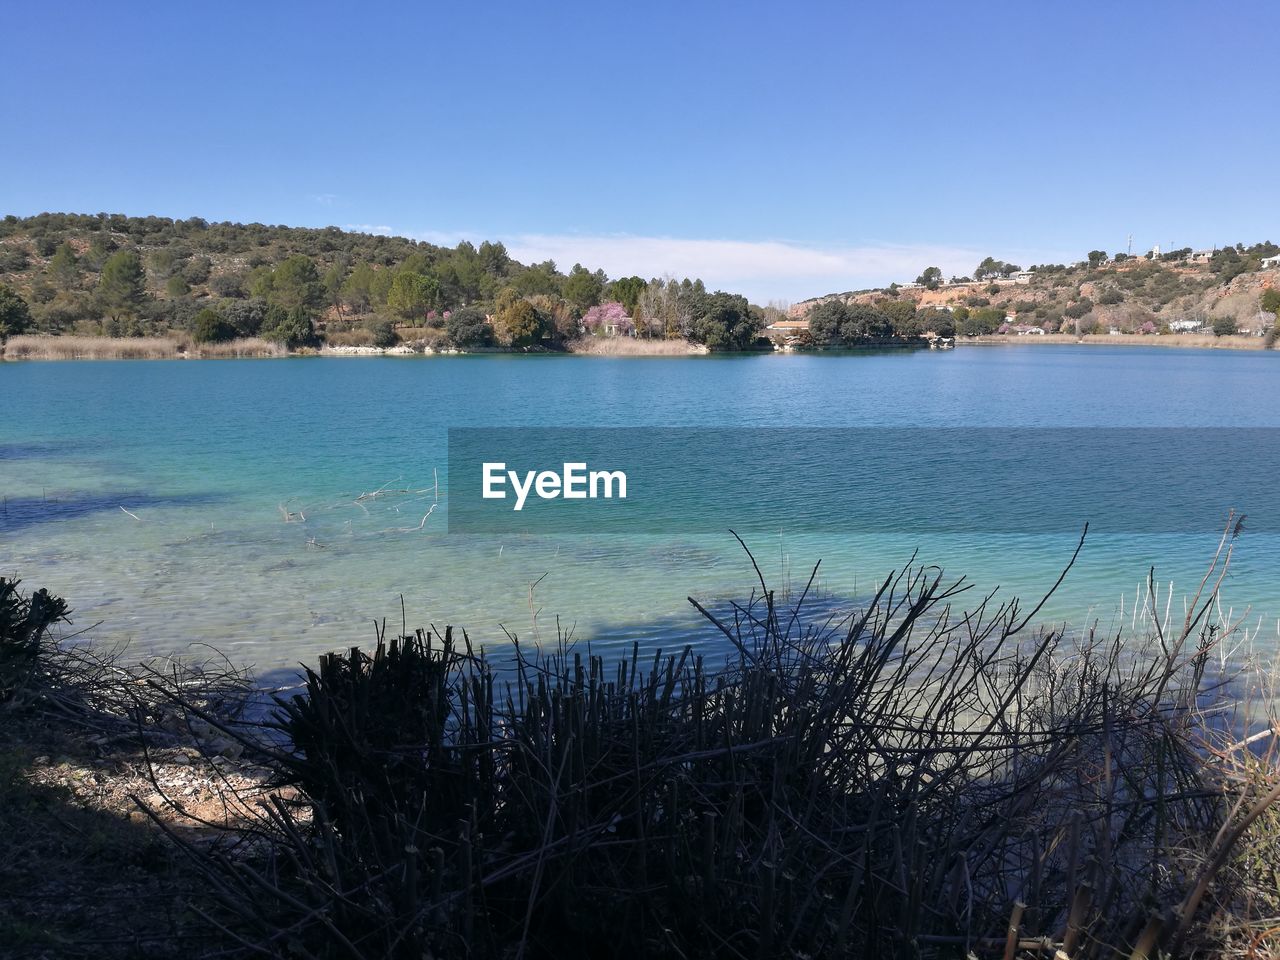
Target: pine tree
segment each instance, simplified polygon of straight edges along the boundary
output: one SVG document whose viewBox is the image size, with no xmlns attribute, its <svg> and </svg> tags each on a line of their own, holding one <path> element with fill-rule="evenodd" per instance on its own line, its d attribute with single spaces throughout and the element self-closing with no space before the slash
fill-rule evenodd
<svg viewBox="0 0 1280 960">
<path fill-rule="evenodd" d="M 135 316 L 146 300 L 146 275 L 138 255 L 131 250 L 121 250 L 110 257 L 102 269 L 98 290 L 99 300 L 104 310 L 115 320 L 125 316 Z"/>
</svg>

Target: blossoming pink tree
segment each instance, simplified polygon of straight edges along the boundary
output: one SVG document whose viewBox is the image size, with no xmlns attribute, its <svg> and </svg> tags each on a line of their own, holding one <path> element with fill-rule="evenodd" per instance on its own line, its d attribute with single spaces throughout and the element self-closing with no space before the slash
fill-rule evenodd
<svg viewBox="0 0 1280 960">
<path fill-rule="evenodd" d="M 634 324 L 623 305 L 617 302 L 608 302 L 592 307 L 585 312 L 582 319 L 582 325 L 587 332 L 592 334 L 629 335 L 634 331 Z"/>
</svg>

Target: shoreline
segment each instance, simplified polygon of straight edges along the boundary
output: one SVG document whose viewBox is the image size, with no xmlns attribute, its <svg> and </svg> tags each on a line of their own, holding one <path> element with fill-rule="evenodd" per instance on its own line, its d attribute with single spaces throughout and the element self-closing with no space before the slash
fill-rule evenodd
<svg viewBox="0 0 1280 960">
<path fill-rule="evenodd" d="M 160 335 L 148 337 L 94 337 L 35 334 L 11 338 L 8 343 L 0 342 L 0 362 L 47 361 L 263 359 L 282 359 L 304 357 L 341 358 L 462 356 L 505 355 L 585 356 L 613 358 L 637 358 L 707 356 L 712 352 L 703 345 L 684 340 L 604 340 L 584 338 L 568 342 L 562 350 L 488 347 L 466 349 L 449 347 L 441 348 L 404 343 L 390 347 L 326 345 L 289 350 L 279 344 L 255 338 L 197 345 L 185 334 Z M 751 353 L 770 353 L 762 349 Z"/>
<path fill-rule="evenodd" d="M 385 348 L 368 346 L 326 346 L 289 351 L 279 345 L 260 340 L 236 341 L 220 344 L 195 345 L 182 335 L 135 338 L 118 338 L 41 335 L 27 335 L 16 347 L 0 343 L 0 362 L 45 361 L 281 359 L 304 357 L 338 358 L 542 355 L 634 359 L 744 355 L 791 355 L 852 354 L 889 349 L 925 349 L 925 343 L 880 343 L 833 348 L 767 349 L 716 354 L 702 345 L 684 341 L 616 341 L 579 340 L 569 342 L 564 350 L 522 350 L 494 347 L 473 349 L 416 347 L 408 343 Z M 956 337 L 954 343 L 956 347 L 1041 346 L 1107 346 L 1268 352 L 1265 338 L 1239 335 L 1221 337 L 1199 334 L 1135 335 L 1094 334 L 1083 336 L 1056 334 L 1025 336 L 995 334 L 976 337 Z"/>
<path fill-rule="evenodd" d="M 1208 349 L 1267 352 L 1265 337 L 1237 335 L 1219 337 L 1211 335 L 1182 333 L 1145 335 L 1127 334 L 1116 335 L 1104 334 L 1091 334 L 1083 337 L 1067 334 L 1021 335 L 995 334 L 969 338 L 955 338 L 956 346 L 992 346 L 1009 345 L 1020 346 L 1063 345 L 1140 347 L 1145 346 L 1188 349 Z"/>
<path fill-rule="evenodd" d="M 1261 923 L 1277 841 L 1268 826 L 1225 834 L 1244 802 L 1272 818 L 1271 768 L 1237 749 L 1272 732 L 1218 728 L 1211 720 L 1235 701 L 1186 659 L 1134 679 L 1122 652 L 1156 657 L 1157 632 L 1144 620 L 1106 644 L 1040 635 L 1032 665 L 999 645 L 1020 631 L 1016 599 L 975 615 L 978 636 L 993 636 L 990 654 L 961 657 L 927 639 L 949 618 L 951 590 L 919 569 L 885 580 L 862 629 L 822 628 L 790 643 L 802 656 L 756 660 L 740 628 L 728 637 L 743 654 L 710 671 L 671 654 L 613 684 L 599 655 L 575 674 L 567 653 L 520 661 L 550 680 L 516 704 L 468 693 L 495 688 L 495 667 L 454 641 L 454 628 L 415 630 L 322 656 L 297 697 L 280 700 L 270 721 L 249 715 L 255 680 L 217 658 L 127 663 L 70 629 L 61 598 L 33 618 L 36 642 L 7 679 L 0 745 L 0 824 L 10 839 L 10 870 L 0 891 L 18 909 L 6 933 L 52 957 L 55 946 L 90 946 L 102 958 L 192 955 L 255 943 L 265 955 L 281 928 L 317 944 L 370 930 L 368 915 L 396 917 L 365 956 L 389 956 L 409 929 L 415 957 L 446 936 L 478 927 L 505 957 L 527 934 L 467 905 L 487 884 L 468 865 L 478 836 L 489 876 L 506 876 L 505 903 L 530 903 L 541 882 L 529 865 L 563 846 L 584 850 L 585 883 L 672 893 L 688 889 L 646 865 L 676 862 L 707 882 L 717 915 L 731 908 L 721 863 L 757 863 L 775 848 L 823 878 L 873 856 L 875 871 L 908 870 L 906 890 L 931 883 L 931 900 L 960 903 L 971 889 L 1003 891 L 1023 875 L 997 858 L 959 860 L 966 868 L 939 873 L 928 859 L 902 865 L 893 843 L 874 849 L 863 841 L 865 809 L 887 795 L 887 830 L 923 850 L 959 833 L 957 857 L 985 838 L 1006 849 L 1030 841 L 1050 852 L 1094 794 L 1098 765 L 1112 769 L 1112 729 L 1143 820 L 1168 812 L 1167 830 L 1130 830 L 1133 817 L 1108 818 L 1107 900 L 1086 931 L 1100 943 L 1122 943 L 1153 909 L 1146 884 L 1126 882 L 1128 863 L 1193 866 L 1158 894 L 1161 912 L 1184 906 L 1197 951 L 1219 951 Z M 999 893 L 974 898 L 978 919 L 942 914 L 920 939 L 999 944 L 1008 905 Z M 571 804 L 607 789 L 652 799 L 644 820 L 673 832 L 633 830 L 607 797 L 603 815 L 553 818 L 527 796 Z M 1035 890 L 1031 916 L 1060 917 L 1081 897 L 1070 875 L 1083 850 L 1074 840 L 1046 856 L 1044 876 L 1068 878 Z M 941 771 L 918 759 L 897 776 L 901 738 L 875 735 L 874 723 L 848 730 L 858 690 L 877 691 L 865 712 L 874 718 L 894 713 L 921 757 L 959 753 L 961 759 Z M 1215 882 L 1220 872 L 1242 893 L 1239 907 L 1198 911 L 1202 877 Z M 1185 625 L 1176 645 L 1204 647 L 1224 625 L 1215 587 L 1203 623 Z M 917 816 L 916 787 L 930 775 L 945 790 L 941 825 Z M 816 931 L 838 922 L 839 897 L 853 882 L 847 872 L 825 881 Z M 557 735 L 555 707 L 563 702 L 601 704 L 577 722 L 584 735 Z M 1033 775 L 992 773 L 984 756 L 1013 749 L 1031 758 Z M 1171 776 L 1204 782 L 1224 803 L 1208 809 L 1193 795 L 1167 795 Z M 889 618 L 885 589 L 904 582 L 913 602 L 900 623 Z M 1061 684 L 1080 689 L 1079 706 L 1061 716 L 1047 709 Z M 1004 717 L 1015 694 L 1032 707 L 969 735 L 971 717 Z M 751 911 L 770 906 L 768 886 L 746 885 Z M 1009 798 L 995 828 L 984 825 L 994 791 Z M 457 828 L 475 808 L 486 812 L 487 833 Z M 1058 947 L 1052 918 L 1028 944 Z M 774 625 L 760 650 L 783 650 L 785 635 Z M 875 915 L 861 919 L 868 942 L 884 938 Z M 814 684 L 808 664 L 835 673 L 838 683 Z M 731 843 L 706 830 L 707 824 L 735 823 Z M 811 772 L 813 756 L 855 759 Z M 578 769 L 568 762 L 583 740 L 593 751 Z M 809 802 L 825 788 L 837 818 Z M 921 660 L 934 685 L 913 684 L 913 668 Z M 122 904 L 164 904 L 140 914 Z M 956 750 L 959 729 L 974 748 Z M 893 913 L 912 908 L 904 891 Z M 519 762 L 537 750 L 547 763 Z M 705 726 L 707 747 L 691 752 Z M 432 719 L 462 715 L 456 727 Z M 994 682 L 1012 676 L 1013 692 Z"/>
</svg>

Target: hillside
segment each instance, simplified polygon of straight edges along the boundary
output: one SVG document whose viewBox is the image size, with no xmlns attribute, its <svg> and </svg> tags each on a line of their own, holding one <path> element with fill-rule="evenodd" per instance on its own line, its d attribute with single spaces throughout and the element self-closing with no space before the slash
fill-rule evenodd
<svg viewBox="0 0 1280 960">
<path fill-rule="evenodd" d="M 617 316 L 638 336 L 691 341 L 711 349 L 739 349 L 753 343 L 764 315 L 738 295 L 708 292 L 698 280 L 646 280 L 638 276 L 613 278 L 576 264 L 565 273 L 552 262 L 525 265 L 511 258 L 501 243 L 460 243 L 452 249 L 405 238 L 351 232 L 332 227 L 317 229 L 104 214 L 50 214 L 22 218 L 7 215 L 0 224 L 0 341 L 15 333 L 75 334 L 84 337 L 191 335 L 199 344 L 259 336 L 289 346 L 391 346 L 403 341 L 419 346 L 557 348 L 585 333 L 617 334 Z M 600 306 L 617 302 L 625 309 L 601 312 Z"/>
<path fill-rule="evenodd" d="M 205 356 L 319 347 L 573 349 L 614 354 L 629 335 L 652 342 L 641 353 L 676 342 L 680 349 L 740 350 L 755 347 L 760 330 L 795 346 L 912 340 L 925 333 L 970 336 L 1027 333 L 1058 335 L 1188 333 L 1275 336 L 1280 293 L 1279 246 L 1269 242 L 1196 252 L 1188 249 L 1131 257 L 1094 251 L 1082 263 L 1019 266 L 987 257 L 970 276 L 946 279 L 931 266 L 913 283 L 821 296 L 794 305 L 791 325 L 773 307 L 763 310 L 730 293 L 709 293 L 701 281 L 609 276 L 576 264 L 565 273 L 552 262 L 525 265 L 511 258 L 501 243 L 461 244 L 448 248 L 404 238 L 345 231 L 104 214 L 45 214 L 0 220 L 0 340 L 18 333 L 192 340 Z M 40 354 L 42 345 L 11 349 Z"/>
<path fill-rule="evenodd" d="M 1096 250 L 1087 261 L 1069 265 L 1035 265 L 1025 269 L 988 258 L 975 273 L 979 276 L 945 279 L 932 267 L 915 282 L 886 288 L 825 295 L 796 304 L 791 309 L 792 317 L 807 318 L 817 306 L 830 303 L 884 309 L 891 303 L 908 302 L 924 313 L 940 309 L 951 313 L 958 333 L 973 335 L 992 334 L 1004 327 L 1038 328 L 1046 333 L 1163 333 L 1201 328 L 1223 332 L 1233 323 L 1238 332 L 1261 335 L 1273 330 L 1280 289 L 1280 269 L 1264 260 L 1275 257 L 1280 247 L 1270 242 L 1197 253 L 1187 249 L 1139 257 L 1109 256 Z"/>
</svg>

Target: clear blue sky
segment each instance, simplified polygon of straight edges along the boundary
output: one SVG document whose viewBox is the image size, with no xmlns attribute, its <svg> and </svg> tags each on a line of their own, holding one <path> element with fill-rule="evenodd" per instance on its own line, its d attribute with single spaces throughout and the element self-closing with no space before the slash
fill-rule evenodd
<svg viewBox="0 0 1280 960">
<path fill-rule="evenodd" d="M 1021 262 L 1080 258 L 1088 249 L 1185 245 L 1280 239 L 1280 3 L 1242 2 L 1214 8 L 1202 3 L 610 3 L 356 4 L 10 3 L 2 14 L 6 83 L 0 98 L 0 212 L 101 211 L 375 229 L 440 240 L 502 238 L 516 254 L 605 267 L 608 272 L 702 274 L 713 286 L 736 286 L 763 302 L 906 278 L 932 262 L 965 273 L 985 254 Z"/>
</svg>

